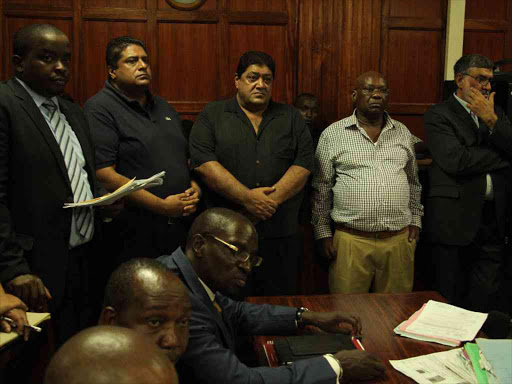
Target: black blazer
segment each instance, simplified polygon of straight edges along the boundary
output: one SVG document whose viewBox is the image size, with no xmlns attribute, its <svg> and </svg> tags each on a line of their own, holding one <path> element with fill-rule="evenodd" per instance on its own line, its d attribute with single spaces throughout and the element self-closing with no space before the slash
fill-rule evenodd
<svg viewBox="0 0 512 384">
<path fill-rule="evenodd" d="M 73 195 L 65 163 L 60 149 L 43 116 L 31 97 L 17 80 L 13 78 L 0 84 L 0 282 L 4 283 L 21 274 L 35 274 L 41 278 L 53 297 L 53 304 L 59 304 L 64 291 L 72 213 L 71 209 L 63 209 L 64 202 L 73 202 Z M 76 105 L 60 97 L 58 101 L 61 109 L 80 142 L 86 162 L 86 168 L 93 194 L 96 195 L 94 151 L 87 121 L 81 109 Z"/>
<path fill-rule="evenodd" d="M 512 149 L 512 128 L 510 122 L 501 110 L 495 110 L 499 118 L 491 135 L 486 127 L 483 133 L 477 129 L 475 122 L 461 104 L 452 95 L 448 100 L 432 107 L 425 113 L 424 119 L 427 144 L 432 154 L 433 162 L 429 172 L 430 187 L 427 193 L 425 206 L 424 231 L 428 239 L 436 243 L 461 246 L 467 245 L 475 238 L 480 222 L 486 187 L 486 174 L 490 174 L 493 184 L 497 221 L 503 236 L 505 235 L 507 212 L 509 204 Z M 481 121 L 480 126 L 486 126 Z"/>
</svg>

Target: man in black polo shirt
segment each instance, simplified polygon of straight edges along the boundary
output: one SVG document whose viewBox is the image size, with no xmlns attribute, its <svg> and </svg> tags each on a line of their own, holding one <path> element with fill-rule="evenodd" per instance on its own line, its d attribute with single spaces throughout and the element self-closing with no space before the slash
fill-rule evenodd
<svg viewBox="0 0 512 384">
<path fill-rule="evenodd" d="M 182 133 L 179 115 L 164 99 L 150 93 L 151 70 L 144 42 L 130 37 L 119 37 L 110 41 L 107 46 L 106 55 L 109 77 L 103 89 L 86 102 L 84 109 L 91 126 L 91 131 L 96 148 L 96 175 L 109 191 L 113 191 L 134 177 L 142 179 L 161 171 L 166 171 L 163 185 L 153 188 L 149 191 L 142 190 L 126 196 L 127 207 L 124 213 L 110 224 L 109 243 L 117 244 L 119 248 L 111 251 L 118 254 L 116 263 L 135 257 L 156 257 L 174 251 L 185 238 L 187 229 L 182 218 L 195 212 L 201 190 L 189 175 L 187 143 Z"/>
<path fill-rule="evenodd" d="M 210 103 L 198 116 L 190 137 L 191 166 L 200 176 L 208 187 L 207 205 L 227 207 L 239 211 L 251 219 L 256 226 L 259 237 L 259 251 L 264 260 L 263 264 L 253 272 L 254 284 L 251 294 L 260 295 L 287 295 L 296 293 L 297 268 L 297 258 L 300 248 L 297 236 L 298 212 L 302 198 L 302 191 L 313 164 L 313 152 L 311 136 L 297 109 L 271 100 L 272 88 L 275 71 L 275 64 L 273 58 L 263 52 L 249 51 L 241 56 L 235 76 L 235 85 L 238 91 L 232 99 Z"/>
</svg>

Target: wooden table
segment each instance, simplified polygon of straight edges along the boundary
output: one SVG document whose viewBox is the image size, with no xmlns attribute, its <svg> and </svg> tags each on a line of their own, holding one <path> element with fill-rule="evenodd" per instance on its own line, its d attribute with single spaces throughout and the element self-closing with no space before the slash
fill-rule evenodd
<svg viewBox="0 0 512 384">
<path fill-rule="evenodd" d="M 393 330 L 399 323 L 407 319 L 425 303 L 431 299 L 443 302 L 447 302 L 438 292 L 414 292 L 399 294 L 342 294 L 303 296 L 257 297 L 248 298 L 247 301 L 254 303 L 266 303 L 297 307 L 303 306 L 316 311 L 328 311 L 339 310 L 351 314 L 355 314 L 361 317 L 363 328 L 363 337 L 362 342 L 366 350 L 373 353 L 382 359 L 387 368 L 385 379 L 371 381 L 377 383 L 413 383 L 415 382 L 397 371 L 389 364 L 389 360 L 402 359 L 447 350 L 452 348 L 438 344 L 413 340 L 396 335 Z M 263 352 L 263 344 L 275 338 L 260 336 L 254 338 L 254 345 L 262 365 L 268 365 Z"/>
</svg>

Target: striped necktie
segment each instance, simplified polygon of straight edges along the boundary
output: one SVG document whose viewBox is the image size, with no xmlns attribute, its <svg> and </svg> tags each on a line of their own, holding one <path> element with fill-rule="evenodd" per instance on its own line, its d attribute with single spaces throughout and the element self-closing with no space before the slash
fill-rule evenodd
<svg viewBox="0 0 512 384">
<path fill-rule="evenodd" d="M 80 177 L 81 169 L 78 159 L 71 142 L 71 136 L 69 130 L 61 116 L 56 105 L 52 100 L 48 99 L 42 105 L 48 112 L 48 116 L 58 144 L 64 157 L 64 161 L 66 166 L 73 193 L 74 202 L 78 202 L 87 200 L 93 197 L 88 184 Z M 81 235 L 88 239 L 92 238 L 94 227 L 92 210 L 88 207 L 75 209 L 76 226 Z"/>
</svg>

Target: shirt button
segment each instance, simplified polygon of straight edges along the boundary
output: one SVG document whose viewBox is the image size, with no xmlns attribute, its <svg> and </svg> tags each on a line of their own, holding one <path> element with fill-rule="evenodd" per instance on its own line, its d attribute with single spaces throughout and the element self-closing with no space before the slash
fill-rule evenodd
<svg viewBox="0 0 512 384">
<path fill-rule="evenodd" d="M 260 164 L 260 161 L 258 160 L 256 160 L 256 164 Z"/>
</svg>

